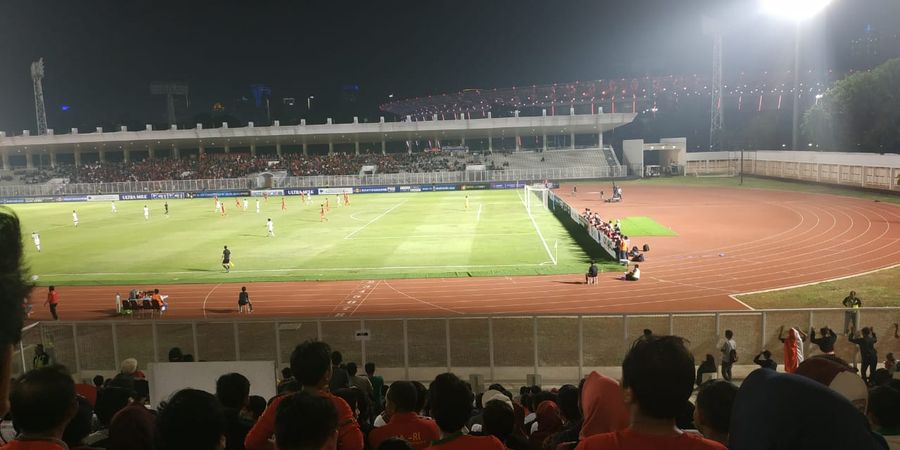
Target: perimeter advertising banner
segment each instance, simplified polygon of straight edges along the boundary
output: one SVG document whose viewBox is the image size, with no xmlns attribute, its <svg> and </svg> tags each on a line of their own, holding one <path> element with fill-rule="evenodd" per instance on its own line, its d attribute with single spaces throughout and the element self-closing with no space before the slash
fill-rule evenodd
<svg viewBox="0 0 900 450">
<path fill-rule="evenodd" d="M 340 188 L 319 188 L 318 191 L 319 195 L 328 195 L 343 194 L 345 193 L 350 194 L 354 192 L 354 188 L 345 187 Z"/>
<path fill-rule="evenodd" d="M 281 189 L 270 189 L 266 190 L 255 190 L 251 191 L 251 196 L 255 197 L 272 196 L 280 196 L 285 195 L 285 190 Z M 287 194 L 290 195 L 299 195 L 297 194 Z"/>
<path fill-rule="evenodd" d="M 308 189 L 285 189 L 284 194 L 289 196 L 304 195 L 308 194 L 313 195 L 318 195 L 318 190 L 314 188 Z"/>
<path fill-rule="evenodd" d="M 119 199 L 124 201 L 131 200 L 150 200 L 150 194 L 140 193 L 125 193 L 123 194 L 119 194 Z"/>
<path fill-rule="evenodd" d="M 90 202 L 111 201 L 115 201 L 120 200 L 119 194 L 108 194 L 104 195 L 88 195 L 86 201 Z"/>
<path fill-rule="evenodd" d="M 151 199 L 182 199 L 187 197 L 186 193 L 182 192 L 167 192 L 163 193 L 151 193 L 150 195 Z"/>
<path fill-rule="evenodd" d="M 239 191 L 198 191 L 192 193 L 193 198 L 202 198 L 225 197 L 241 197 L 250 196 L 250 190 L 241 190 Z"/>
</svg>

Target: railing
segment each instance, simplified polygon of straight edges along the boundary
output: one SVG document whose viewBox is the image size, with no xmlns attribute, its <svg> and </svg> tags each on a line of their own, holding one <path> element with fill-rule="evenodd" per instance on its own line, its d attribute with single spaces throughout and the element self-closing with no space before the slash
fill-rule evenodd
<svg viewBox="0 0 900 450">
<path fill-rule="evenodd" d="M 413 173 L 363 175 L 286 177 L 274 188 L 380 185 L 424 184 L 506 181 L 534 181 L 546 179 L 590 179 L 620 177 L 627 175 L 624 167 L 568 167 L 561 168 L 523 169 Z M 256 185 L 256 178 L 235 178 L 229 179 L 146 181 L 107 183 L 79 183 L 0 186 L 0 197 L 109 194 L 135 192 L 187 192 L 207 190 L 227 190 L 263 188 Z"/>
<path fill-rule="evenodd" d="M 528 373 L 540 374 L 545 379 L 576 380 L 593 368 L 620 366 L 622 356 L 645 328 L 659 334 L 675 334 L 686 338 L 698 364 L 706 353 L 719 357 L 719 339 L 727 328 L 734 331 L 742 364 L 751 364 L 752 357 L 767 348 L 781 364 L 783 344 L 777 339 L 781 325 L 806 330 L 830 325 L 838 334 L 843 331 L 846 309 L 788 309 L 784 310 L 724 311 L 655 314 L 472 316 L 408 318 L 322 319 L 307 318 L 205 320 L 201 321 L 136 319 L 86 322 L 44 322 L 24 331 L 21 349 L 29 358 L 16 357 L 14 372 L 22 370 L 22 362 L 30 363 L 30 347 L 41 342 L 52 351 L 55 360 L 86 376 L 99 371 L 116 371 L 121 360 L 133 356 L 143 364 L 166 360 L 169 349 L 176 347 L 202 361 L 276 361 L 280 366 L 288 363 L 293 346 L 307 339 L 321 339 L 343 353 L 345 361 L 374 362 L 388 379 L 426 379 L 448 369 L 462 375 L 479 373 L 489 380 L 518 379 Z M 882 352 L 897 345 L 893 325 L 900 317 L 900 308 L 867 308 L 859 310 L 859 326 L 870 326 L 876 331 Z M 838 356 L 852 362 L 856 346 L 841 337 L 836 348 Z M 358 330 L 368 330 L 367 340 L 357 340 Z"/>
</svg>

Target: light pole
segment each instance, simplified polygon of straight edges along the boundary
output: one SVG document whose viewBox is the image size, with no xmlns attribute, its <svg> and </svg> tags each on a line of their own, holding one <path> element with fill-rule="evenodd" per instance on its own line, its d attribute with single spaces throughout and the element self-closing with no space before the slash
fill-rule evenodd
<svg viewBox="0 0 900 450">
<path fill-rule="evenodd" d="M 799 150 L 799 104 L 800 88 L 799 84 L 801 24 L 822 11 L 830 4 L 833 0 L 760 0 L 760 4 L 764 13 L 773 16 L 795 22 L 794 55 L 794 79 L 792 97 L 793 95 L 792 136 L 792 150 Z"/>
</svg>

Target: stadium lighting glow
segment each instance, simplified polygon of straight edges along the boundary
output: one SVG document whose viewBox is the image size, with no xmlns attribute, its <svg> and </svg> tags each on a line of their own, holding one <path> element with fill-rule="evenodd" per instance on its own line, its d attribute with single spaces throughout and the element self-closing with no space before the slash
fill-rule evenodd
<svg viewBox="0 0 900 450">
<path fill-rule="evenodd" d="M 760 5 L 763 12 L 769 15 L 799 22 L 811 18 L 826 8 L 833 0 L 760 0 Z"/>
</svg>

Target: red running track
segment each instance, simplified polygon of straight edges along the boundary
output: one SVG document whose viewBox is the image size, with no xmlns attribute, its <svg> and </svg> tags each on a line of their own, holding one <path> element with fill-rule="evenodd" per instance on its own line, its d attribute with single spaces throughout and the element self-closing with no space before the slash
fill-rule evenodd
<svg viewBox="0 0 900 450">
<path fill-rule="evenodd" d="M 640 282 L 618 281 L 619 273 L 602 273 L 597 286 L 583 285 L 583 275 L 515 277 L 379 280 L 312 282 L 227 283 L 212 285 L 170 285 L 161 289 L 171 297 L 173 307 L 165 318 L 191 319 L 236 317 L 237 292 L 243 283 L 252 294 L 256 317 L 349 317 L 481 315 L 489 314 L 663 312 L 713 310 L 744 310 L 749 308 L 729 296 L 733 294 L 779 288 L 848 276 L 900 264 L 900 205 L 830 195 L 748 189 L 624 185 L 624 203 L 610 204 L 600 202 L 599 190 L 609 191 L 609 184 L 579 184 L 577 198 L 571 195 L 571 185 L 559 189 L 560 195 L 580 210 L 588 206 L 606 218 L 646 215 L 680 233 L 677 237 L 634 238 L 633 244 L 651 244 Z M 60 286 L 60 317 L 67 320 L 98 320 L 112 317 L 114 293 L 130 291 L 130 286 Z M 48 320 L 48 311 L 36 307 L 35 319 Z M 33 301 L 40 306 L 45 290 L 36 290 Z"/>
</svg>

